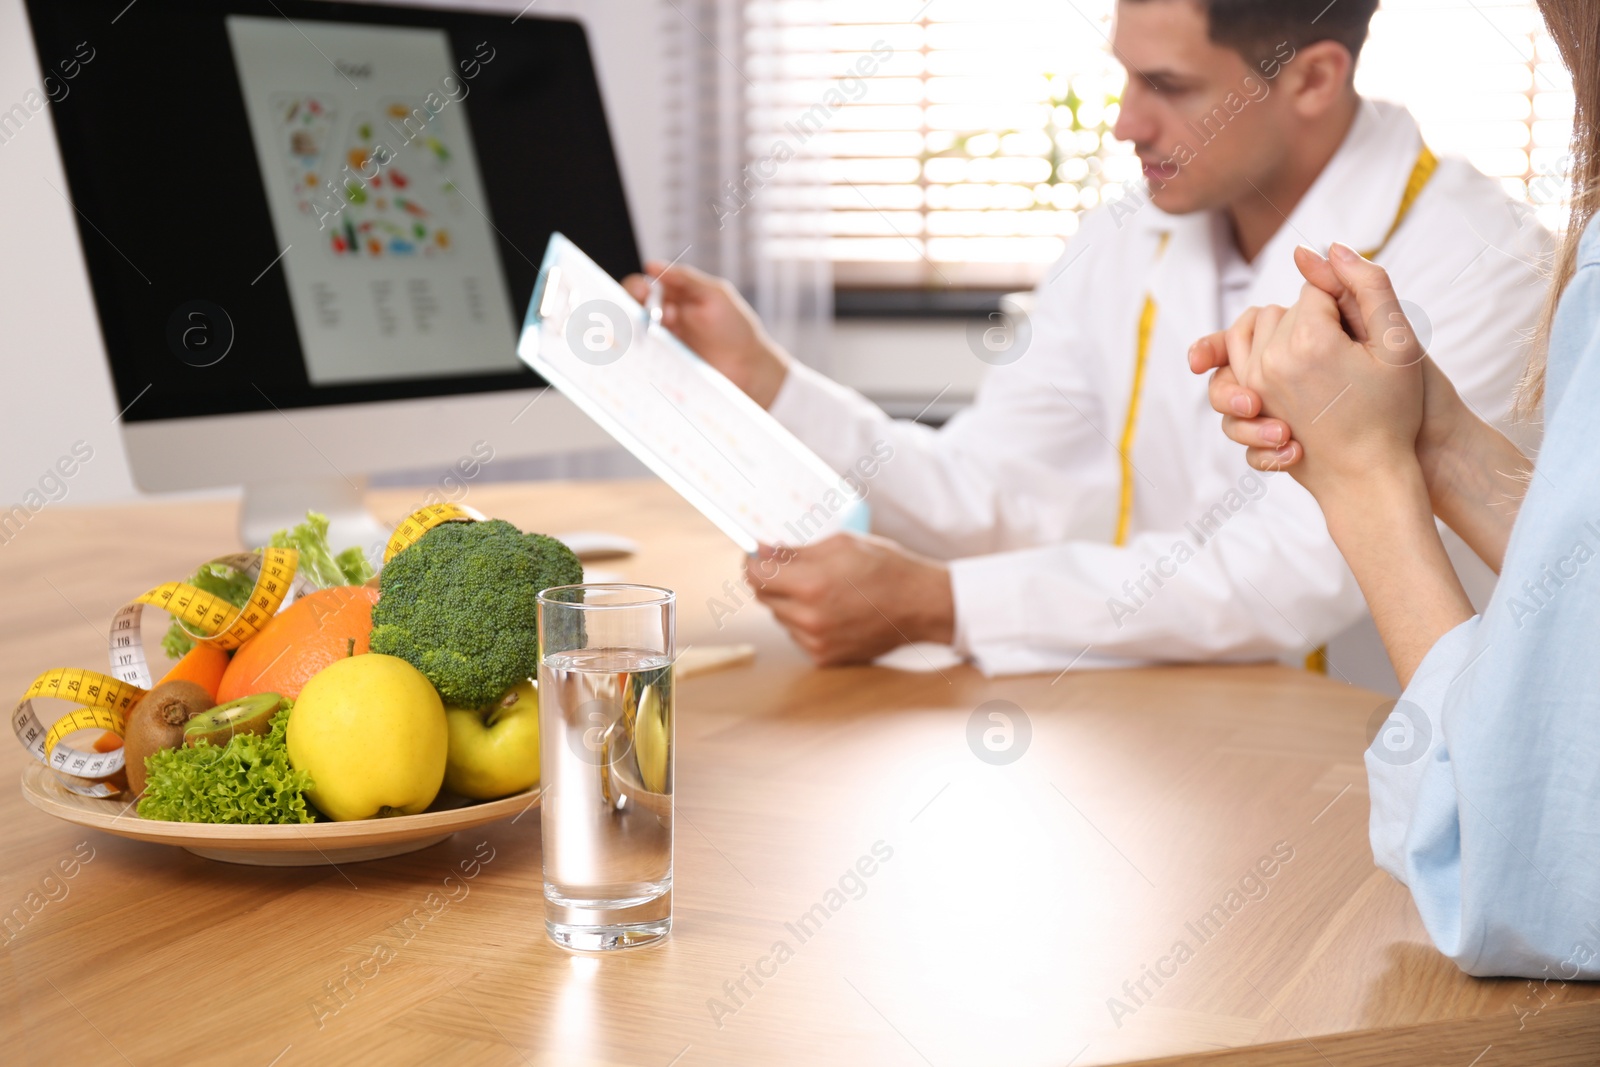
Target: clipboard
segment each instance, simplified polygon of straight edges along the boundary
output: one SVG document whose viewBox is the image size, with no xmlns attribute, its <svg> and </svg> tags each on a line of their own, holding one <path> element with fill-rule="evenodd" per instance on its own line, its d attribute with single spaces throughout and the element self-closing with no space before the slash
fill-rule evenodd
<svg viewBox="0 0 1600 1067">
<path fill-rule="evenodd" d="M 556 232 L 549 242 L 518 344 L 519 357 L 749 554 L 760 545 L 798 547 L 844 531 L 867 532 L 870 516 L 859 489 L 837 473 L 773 417 L 653 319 L 647 310 L 565 236 Z"/>
</svg>

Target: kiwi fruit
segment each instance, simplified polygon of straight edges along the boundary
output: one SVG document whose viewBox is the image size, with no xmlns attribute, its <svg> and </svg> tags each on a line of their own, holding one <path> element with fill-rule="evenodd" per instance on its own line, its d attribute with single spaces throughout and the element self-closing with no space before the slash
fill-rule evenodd
<svg viewBox="0 0 1600 1067">
<path fill-rule="evenodd" d="M 183 729 L 183 743 L 191 748 L 203 740 L 212 745 L 224 746 L 236 735 L 248 734 L 263 735 L 269 731 L 272 718 L 288 702 L 278 693 L 263 693 L 242 697 L 212 708 L 188 720 Z"/>
<path fill-rule="evenodd" d="M 124 743 L 129 791 L 137 796 L 143 793 L 146 782 L 145 759 L 159 750 L 180 747 L 184 741 L 184 726 L 190 719 L 213 706 L 214 698 L 202 687 L 190 681 L 173 681 L 160 684 L 145 694 L 127 716 Z"/>
</svg>

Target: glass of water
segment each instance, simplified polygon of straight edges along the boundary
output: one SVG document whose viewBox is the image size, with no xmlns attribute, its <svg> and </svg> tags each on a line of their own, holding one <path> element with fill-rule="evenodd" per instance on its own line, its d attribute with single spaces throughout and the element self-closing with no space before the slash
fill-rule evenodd
<svg viewBox="0 0 1600 1067">
<path fill-rule="evenodd" d="M 611 950 L 661 941 L 670 931 L 673 837 L 675 594 L 669 590 L 639 585 L 593 584 L 550 588 L 538 597 L 543 874 L 547 933 L 559 946 L 579 950 Z"/>
</svg>

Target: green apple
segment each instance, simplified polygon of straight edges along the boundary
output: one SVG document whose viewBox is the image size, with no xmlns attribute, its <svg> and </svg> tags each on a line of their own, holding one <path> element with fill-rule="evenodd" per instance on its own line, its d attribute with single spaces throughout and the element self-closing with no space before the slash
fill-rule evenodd
<svg viewBox="0 0 1600 1067">
<path fill-rule="evenodd" d="M 485 711 L 447 706 L 445 710 L 448 727 L 448 751 L 444 781 L 445 787 L 465 797 L 485 800 L 516 794 L 540 783 L 540 751 L 538 695 L 535 683 L 531 679 L 514 686 Z"/>
</svg>

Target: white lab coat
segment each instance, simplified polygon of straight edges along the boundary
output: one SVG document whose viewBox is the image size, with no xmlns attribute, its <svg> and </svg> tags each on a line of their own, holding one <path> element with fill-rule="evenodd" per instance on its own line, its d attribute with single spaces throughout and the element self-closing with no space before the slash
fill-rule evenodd
<svg viewBox="0 0 1600 1067">
<path fill-rule="evenodd" d="M 883 441 L 895 451 L 868 484 L 874 529 L 919 552 L 950 561 L 957 620 L 957 649 L 990 675 L 1167 661 L 1258 660 L 1302 654 L 1360 619 L 1365 603 L 1311 496 L 1287 475 L 1259 476 L 1225 437 L 1207 399 L 1207 380 L 1188 371 L 1187 348 L 1199 337 L 1222 327 L 1216 241 L 1227 239 L 1215 213 L 1174 217 L 1138 200 L 1093 211 L 1037 291 L 1031 341 L 1020 359 L 990 370 L 974 404 L 939 431 L 890 418 L 867 399 L 803 367 L 792 369 L 771 409 L 774 416 L 838 470 L 848 470 Z M 1493 423 L 1506 421 L 1546 286 L 1531 266 L 1549 238 L 1497 185 L 1461 160 L 1445 159 L 1380 257 L 1401 296 L 1431 321 L 1431 353 L 1471 404 Z M 1300 242 L 1322 250 L 1337 239 L 1364 251 L 1384 243 L 1423 144 L 1415 121 L 1397 105 L 1364 101 L 1346 142 L 1258 259 L 1249 304 L 1292 304 L 1303 283 L 1291 255 Z M 1139 319 L 1148 295 L 1159 305 L 1130 455 L 1136 469 L 1129 542 L 1114 547 L 1121 476 L 1120 442 L 1132 390 Z"/>
</svg>

